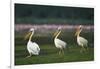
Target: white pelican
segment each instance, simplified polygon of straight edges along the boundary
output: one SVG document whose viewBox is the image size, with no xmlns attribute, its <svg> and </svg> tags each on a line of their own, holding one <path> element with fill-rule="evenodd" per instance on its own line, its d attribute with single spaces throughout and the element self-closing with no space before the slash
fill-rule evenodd
<svg viewBox="0 0 100 69">
<path fill-rule="evenodd" d="M 63 40 L 58 39 L 59 34 L 60 36 L 61 31 L 61 27 L 58 27 L 58 30 L 55 32 L 54 37 L 55 35 L 54 41 L 56 48 L 60 49 L 59 50 L 59 54 L 62 52 L 63 55 L 64 53 L 63 49 L 66 48 L 66 44 L 67 46 L 66 42 L 62 41 Z"/>
<path fill-rule="evenodd" d="M 88 41 L 84 38 L 80 36 L 80 34 L 82 30 L 82 25 L 80 25 L 77 29 L 76 34 L 75 32 L 75 36 L 77 36 L 77 42 L 80 47 L 81 45 L 81 49 L 80 52 L 86 51 L 85 47 L 87 47 Z"/>
<path fill-rule="evenodd" d="M 29 32 L 25 37 L 26 40 L 29 36 L 29 39 L 27 43 L 27 49 L 29 53 L 29 56 L 26 57 L 31 57 L 33 55 L 39 55 L 40 50 L 39 46 L 36 42 L 32 42 L 31 40 L 34 33 L 34 28 L 31 28 L 29 31 Z"/>
</svg>

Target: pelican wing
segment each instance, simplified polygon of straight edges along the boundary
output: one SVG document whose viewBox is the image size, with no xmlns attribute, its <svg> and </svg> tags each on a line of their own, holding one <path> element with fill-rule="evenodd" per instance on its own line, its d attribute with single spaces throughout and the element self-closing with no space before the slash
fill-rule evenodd
<svg viewBox="0 0 100 69">
<path fill-rule="evenodd" d="M 88 41 L 84 38 L 83 37 L 79 37 L 78 40 L 81 44 L 86 45 L 87 45 Z"/>
<path fill-rule="evenodd" d="M 39 45 L 38 44 L 34 42 L 30 42 L 30 44 L 29 42 L 27 47 L 28 51 L 35 55 L 38 55 L 40 51 Z"/>
<path fill-rule="evenodd" d="M 34 42 L 35 43 L 33 43 L 37 50 L 40 51 L 39 45 L 38 44 Z"/>
<path fill-rule="evenodd" d="M 55 44 L 59 46 L 63 46 L 63 48 L 65 48 L 67 44 L 65 44 L 67 43 L 59 39 L 55 39 Z"/>
</svg>

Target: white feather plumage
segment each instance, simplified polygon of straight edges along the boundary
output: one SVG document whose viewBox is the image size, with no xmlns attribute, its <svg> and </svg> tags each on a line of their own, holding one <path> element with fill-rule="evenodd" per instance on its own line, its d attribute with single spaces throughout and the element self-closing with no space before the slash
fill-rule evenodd
<svg viewBox="0 0 100 69">
<path fill-rule="evenodd" d="M 39 55 L 40 49 L 38 44 L 34 42 L 30 41 L 27 43 L 27 48 L 28 52 L 34 55 Z"/>
<path fill-rule="evenodd" d="M 56 47 L 59 48 L 66 48 L 66 46 L 67 44 L 63 41 L 57 38 L 55 38 L 54 41 Z"/>
<path fill-rule="evenodd" d="M 39 55 L 40 50 L 39 46 L 36 42 L 32 42 L 31 40 L 34 33 L 34 29 L 32 27 L 29 32 L 31 32 L 31 34 L 27 35 L 26 38 L 29 36 L 29 39 L 27 43 L 27 49 L 30 55 L 27 57 L 31 57 L 31 55 Z"/>
<path fill-rule="evenodd" d="M 80 47 L 81 45 L 81 49 L 80 52 L 85 51 L 86 51 L 85 47 L 87 47 L 88 41 L 84 38 L 80 36 L 80 34 L 82 30 L 82 26 L 80 25 L 77 29 L 76 33 L 75 34 L 77 37 L 77 42 Z"/>
<path fill-rule="evenodd" d="M 59 35 L 60 35 L 61 32 L 61 27 L 58 27 L 58 29 L 57 32 L 54 35 L 56 34 L 55 38 L 54 38 L 54 44 L 55 44 L 56 48 L 61 49 L 59 50 L 59 55 L 62 52 L 64 54 L 64 51 L 63 50 L 64 48 L 66 48 L 67 43 L 59 39 L 58 38 Z M 57 33 L 57 34 L 56 34 Z"/>
<path fill-rule="evenodd" d="M 88 41 L 84 38 L 79 36 L 78 38 L 77 36 L 77 42 L 79 46 L 83 46 L 81 45 L 86 46 L 87 46 Z"/>
</svg>

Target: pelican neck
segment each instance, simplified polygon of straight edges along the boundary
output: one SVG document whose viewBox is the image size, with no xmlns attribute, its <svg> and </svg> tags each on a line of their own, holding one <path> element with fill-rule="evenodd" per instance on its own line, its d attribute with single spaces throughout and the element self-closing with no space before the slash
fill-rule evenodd
<svg viewBox="0 0 100 69">
<path fill-rule="evenodd" d="M 33 32 L 32 32 L 29 38 L 29 41 L 31 41 L 33 34 Z"/>
</svg>

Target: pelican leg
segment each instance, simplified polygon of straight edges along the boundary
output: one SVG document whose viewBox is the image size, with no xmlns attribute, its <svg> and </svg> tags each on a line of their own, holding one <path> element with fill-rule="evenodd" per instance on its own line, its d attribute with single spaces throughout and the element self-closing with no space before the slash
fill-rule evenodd
<svg viewBox="0 0 100 69">
<path fill-rule="evenodd" d="M 83 51 L 83 49 L 81 47 L 80 53 L 84 52 Z"/>
<path fill-rule="evenodd" d="M 86 44 L 86 49 L 88 52 L 89 49 L 87 45 Z"/>
<path fill-rule="evenodd" d="M 31 52 L 30 55 L 25 58 L 28 58 L 32 56 Z"/>
<path fill-rule="evenodd" d="M 84 46 L 82 46 L 84 52 L 85 51 L 86 53 L 86 48 L 85 50 Z"/>
<path fill-rule="evenodd" d="M 82 52 L 86 52 L 86 50 L 82 44 L 81 52 L 80 50 L 81 54 Z"/>
<path fill-rule="evenodd" d="M 83 45 L 82 43 L 80 52 L 81 54 L 84 50 L 85 53 L 86 50 Z"/>
<path fill-rule="evenodd" d="M 63 56 L 64 55 L 64 51 L 65 50 L 61 49 L 62 51 Z"/>
<path fill-rule="evenodd" d="M 61 53 L 61 48 L 59 51 L 59 56 Z"/>
<path fill-rule="evenodd" d="M 86 45 L 86 51 L 90 50 L 89 49 Z"/>
</svg>

